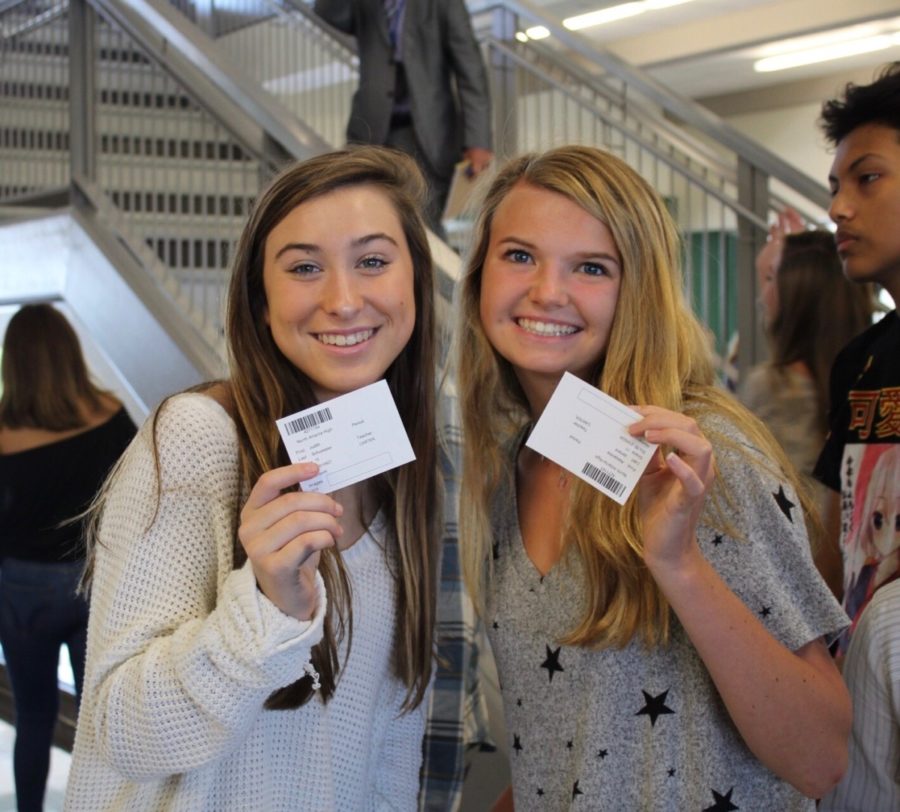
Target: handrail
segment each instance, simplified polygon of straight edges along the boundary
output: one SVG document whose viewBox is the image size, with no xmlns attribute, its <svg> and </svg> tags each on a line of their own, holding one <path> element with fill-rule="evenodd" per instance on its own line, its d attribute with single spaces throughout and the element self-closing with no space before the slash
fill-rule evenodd
<svg viewBox="0 0 900 812">
<path fill-rule="evenodd" d="M 89 0 L 145 47 L 152 51 L 162 66 L 171 63 L 174 54 L 182 58 L 178 76 L 186 85 L 201 90 L 194 96 L 200 101 L 211 102 L 206 97 L 210 84 L 218 97 L 207 109 L 220 114 L 222 110 L 237 107 L 263 131 L 276 140 L 291 158 L 303 159 L 330 148 L 317 135 L 256 85 L 216 47 L 214 41 L 189 22 L 165 0 Z M 247 133 L 246 121 L 241 127 L 233 116 L 229 125 Z M 263 145 L 257 142 L 256 150 L 264 150 Z"/>
<path fill-rule="evenodd" d="M 602 81 L 602 77 L 593 74 L 572 60 L 565 59 L 559 52 L 538 41 L 530 41 L 527 46 L 533 50 L 543 59 L 553 63 L 555 67 L 564 70 L 578 82 L 600 95 L 612 104 L 616 104 L 627 110 L 627 114 L 639 123 L 651 126 L 656 130 L 665 134 L 667 142 L 675 146 L 684 155 L 702 164 L 707 168 L 727 177 L 732 182 L 735 178 L 734 166 L 728 164 L 705 142 L 693 137 L 667 119 L 637 105 L 631 100 L 621 94 L 616 94 Z M 510 50 L 508 45 L 491 37 L 488 41 L 495 47 Z"/>
<path fill-rule="evenodd" d="M 736 214 L 752 222 L 758 227 L 764 230 L 768 224 L 754 212 L 743 205 L 738 201 L 724 193 L 706 180 L 693 174 L 689 168 L 678 165 L 661 149 L 653 144 L 641 141 L 641 147 L 649 153 L 669 166 L 671 171 L 689 179 L 694 185 L 716 200 L 726 205 Z M 495 47 L 503 53 L 505 57 L 522 66 L 527 66 L 530 64 L 513 50 L 509 48 L 503 43 L 495 43 Z M 608 120 L 605 125 L 620 132 L 630 138 L 637 140 L 636 136 L 621 122 Z M 580 102 L 576 95 L 556 82 L 552 82 L 558 90 L 576 102 Z"/>
<path fill-rule="evenodd" d="M 65 14 L 68 6 L 67 1 L 63 1 L 44 12 L 29 19 L 17 27 L 13 28 L 0 27 L 0 41 L 10 40 L 14 38 L 38 29 Z M 0 14 L 13 9 L 17 5 L 24 4 L 25 0 L 15 0 L 4 6 L 0 5 Z"/>
<path fill-rule="evenodd" d="M 499 4 L 494 0 L 473 3 L 469 8 L 473 14 L 487 13 L 499 8 L 506 9 L 545 27 L 559 42 L 572 51 L 598 64 L 611 74 L 637 89 L 666 112 L 722 144 L 759 170 L 776 179 L 823 209 L 828 209 L 830 196 L 826 188 L 776 155 L 743 134 L 700 104 L 668 88 L 640 68 L 626 62 L 608 50 L 601 48 L 582 34 L 567 30 L 558 18 L 552 17 L 526 0 L 504 0 Z"/>
<path fill-rule="evenodd" d="M 27 0 L 0 0 L 0 14 L 3 14 L 19 5 L 24 5 Z"/>
<path fill-rule="evenodd" d="M 357 54 L 356 38 L 334 27 L 313 11 L 310 4 L 301 0 L 269 0 L 284 9 L 297 12 L 328 32 L 330 36 L 338 42 L 353 54 Z"/>
</svg>

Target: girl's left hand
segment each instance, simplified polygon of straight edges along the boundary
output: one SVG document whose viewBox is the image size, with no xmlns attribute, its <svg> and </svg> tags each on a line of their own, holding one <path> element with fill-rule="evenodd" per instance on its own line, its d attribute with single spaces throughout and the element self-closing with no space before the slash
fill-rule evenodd
<svg viewBox="0 0 900 812">
<path fill-rule="evenodd" d="M 692 418 L 657 406 L 632 406 L 643 418 L 627 428 L 631 436 L 643 436 L 646 440 L 672 449 L 664 458 L 662 448 L 655 454 L 638 484 L 638 503 L 642 521 L 645 561 L 652 572 L 656 566 L 679 567 L 696 549 L 696 529 L 705 499 L 714 478 L 713 450 L 711 445 Z"/>
</svg>

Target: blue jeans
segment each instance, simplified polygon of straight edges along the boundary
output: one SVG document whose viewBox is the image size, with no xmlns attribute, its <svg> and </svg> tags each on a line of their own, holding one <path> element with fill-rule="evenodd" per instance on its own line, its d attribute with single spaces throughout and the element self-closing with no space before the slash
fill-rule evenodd
<svg viewBox="0 0 900 812">
<path fill-rule="evenodd" d="M 60 647 L 64 642 L 68 647 L 79 697 L 83 682 L 88 610 L 87 602 L 75 592 L 84 563 L 39 563 L 6 558 L 0 567 L 0 640 L 13 692 L 16 716 L 16 736 L 14 750 L 14 775 L 19 812 L 41 812 L 49 767 L 53 733 L 58 713 L 58 691 L 57 672 Z"/>
</svg>

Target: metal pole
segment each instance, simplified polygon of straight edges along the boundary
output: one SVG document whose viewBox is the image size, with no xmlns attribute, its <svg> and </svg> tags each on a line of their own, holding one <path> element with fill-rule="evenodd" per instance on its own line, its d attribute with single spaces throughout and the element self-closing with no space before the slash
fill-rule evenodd
<svg viewBox="0 0 900 812">
<path fill-rule="evenodd" d="M 96 33 L 96 22 L 94 10 L 86 0 L 69 0 L 69 48 L 70 70 L 69 96 L 70 112 L 70 163 L 71 175 L 92 181 L 96 180 Z"/>
<path fill-rule="evenodd" d="M 757 316 L 756 302 L 759 294 L 755 269 L 755 258 L 766 239 L 766 232 L 747 218 L 738 214 L 737 279 L 737 314 L 739 337 L 738 366 L 740 376 L 745 375 L 750 368 L 767 356 L 765 337 Z M 761 221 L 766 222 L 769 208 L 768 175 L 744 159 L 738 158 L 738 199 L 740 204 L 757 215 Z"/>
</svg>

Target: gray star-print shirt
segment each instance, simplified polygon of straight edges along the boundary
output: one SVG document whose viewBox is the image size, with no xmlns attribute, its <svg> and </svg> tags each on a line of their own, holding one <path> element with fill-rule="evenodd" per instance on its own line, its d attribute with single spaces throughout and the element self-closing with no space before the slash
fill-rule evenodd
<svg viewBox="0 0 900 812">
<path fill-rule="evenodd" d="M 674 617 L 670 645 L 649 649 L 636 639 L 622 649 L 592 649 L 562 645 L 558 641 L 580 615 L 584 594 L 582 575 L 573 556 L 566 557 L 542 578 L 527 556 L 519 532 L 515 490 L 508 487 L 499 491 L 492 510 L 495 547 L 494 577 L 487 600 L 487 626 L 498 669 L 504 703 L 516 810 L 698 810 L 813 810 L 815 804 L 773 774 L 756 759 L 741 740 L 699 656 Z M 725 581 L 779 641 L 794 651 L 820 636 L 829 640 L 848 624 L 847 617 L 814 568 L 798 499 L 787 483 L 750 461 L 761 456 L 721 417 L 703 420 L 704 430 L 715 447 L 718 470 L 732 497 L 727 513 L 735 535 L 712 526 L 709 511 L 703 514 L 697 536 L 704 554 Z M 743 446 L 743 453 L 716 440 L 717 434 Z"/>
</svg>

